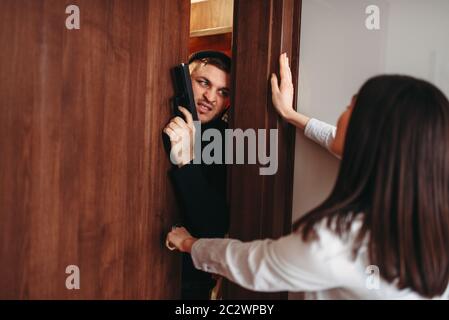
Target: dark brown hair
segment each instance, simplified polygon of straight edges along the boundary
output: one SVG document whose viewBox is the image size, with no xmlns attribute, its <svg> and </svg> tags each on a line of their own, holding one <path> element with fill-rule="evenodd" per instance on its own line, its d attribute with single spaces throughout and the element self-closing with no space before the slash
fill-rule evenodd
<svg viewBox="0 0 449 320">
<path fill-rule="evenodd" d="M 341 235 L 348 231 L 356 217 L 361 218 L 362 225 L 354 244 L 354 255 L 358 252 L 364 239 L 368 239 L 369 262 L 378 266 L 382 277 L 388 282 L 396 281 L 399 289 L 409 288 L 425 297 L 433 297 L 443 294 L 448 285 L 449 275 L 449 182 L 449 102 L 441 91 L 428 82 L 405 76 L 378 76 L 367 81 L 360 90 L 348 126 L 341 165 L 335 186 L 329 197 L 320 205 L 295 223 L 294 228 L 300 230 L 305 241 L 309 241 L 316 233 L 314 229 L 317 223 L 326 218 L 328 227 Z"/>
</svg>

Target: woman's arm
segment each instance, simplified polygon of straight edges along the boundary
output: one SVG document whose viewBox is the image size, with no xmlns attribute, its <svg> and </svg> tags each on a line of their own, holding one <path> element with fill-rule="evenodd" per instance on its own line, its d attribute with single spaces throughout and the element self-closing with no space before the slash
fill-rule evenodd
<svg viewBox="0 0 449 320">
<path fill-rule="evenodd" d="M 276 240 L 267 239 L 248 242 L 243 242 L 233 239 L 196 239 L 191 237 L 187 230 L 182 228 L 176 228 L 166 237 L 170 248 L 191 253 L 194 264 L 196 268 L 207 272 L 221 275 L 245 288 L 252 290 L 269 292 L 290 291 L 314 291 L 323 290 L 338 286 L 334 273 L 334 264 L 329 258 L 323 246 L 317 242 L 305 243 L 299 234 L 291 234 Z"/>
<path fill-rule="evenodd" d="M 293 107 L 294 88 L 292 80 L 292 76 L 287 55 L 285 53 L 280 56 L 280 77 L 281 81 L 279 86 L 278 77 L 273 73 L 271 78 L 272 92 L 272 99 L 274 107 L 283 119 L 296 127 L 304 131 L 305 136 L 319 144 L 331 152 L 332 152 L 332 145 L 335 139 L 336 133 L 336 127 L 315 119 L 306 116 L 296 111 Z M 338 157 L 341 155 L 333 153 Z"/>
<path fill-rule="evenodd" d="M 305 130 L 306 127 L 311 118 L 308 117 L 300 113 L 293 110 L 291 113 L 286 115 L 283 119 L 296 127 L 302 130 Z"/>
<path fill-rule="evenodd" d="M 339 158 L 341 157 L 341 153 L 335 153 L 333 149 L 336 136 L 336 127 L 322 121 L 313 118 L 308 121 L 304 131 L 304 135 L 313 141 L 317 143 Z"/>
</svg>

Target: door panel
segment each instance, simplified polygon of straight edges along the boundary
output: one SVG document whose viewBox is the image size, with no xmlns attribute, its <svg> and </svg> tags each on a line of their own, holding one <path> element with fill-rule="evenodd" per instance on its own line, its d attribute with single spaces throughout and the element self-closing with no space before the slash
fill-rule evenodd
<svg viewBox="0 0 449 320">
<path fill-rule="evenodd" d="M 294 128 L 280 119 L 271 102 L 271 88 L 269 78 L 272 72 L 279 72 L 279 55 L 286 51 L 290 58 L 295 88 L 298 71 L 299 41 L 301 0 L 236 0 L 234 5 L 233 68 L 234 81 L 233 88 L 232 127 L 244 129 L 278 129 L 278 170 L 276 174 L 264 176 L 259 174 L 259 166 L 251 165 L 231 165 L 229 172 L 229 197 L 231 217 L 230 236 L 246 241 L 264 238 L 277 238 L 291 231 L 291 214 L 295 136 Z M 225 297 L 233 299 L 287 299 L 287 293 L 259 293 L 251 292 L 228 282 L 225 292 Z"/>
<path fill-rule="evenodd" d="M 65 27 L 66 7 L 74 2 L 54 0 L 3 0 L 0 16 L 0 214 L 0 299 L 92 299 L 142 299 L 175 298 L 179 296 L 180 261 L 163 247 L 164 233 L 177 217 L 174 198 L 167 174 L 170 165 L 162 147 L 161 130 L 170 117 L 169 98 L 173 95 L 169 68 L 187 58 L 188 52 L 190 2 L 186 0 L 110 0 L 80 0 L 75 3 L 80 9 L 81 30 L 69 30 Z M 68 290 L 65 283 L 68 276 L 65 272 L 68 265 L 77 265 L 80 270 L 80 290 Z"/>
</svg>

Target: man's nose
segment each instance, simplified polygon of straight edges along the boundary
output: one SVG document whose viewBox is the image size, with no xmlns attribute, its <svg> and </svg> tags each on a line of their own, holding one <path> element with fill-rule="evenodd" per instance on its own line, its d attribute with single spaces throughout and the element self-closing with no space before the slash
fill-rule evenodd
<svg viewBox="0 0 449 320">
<path fill-rule="evenodd" d="M 215 103 L 216 101 L 216 93 L 214 93 L 214 91 L 210 89 L 207 90 L 203 93 L 205 94 L 203 94 L 207 101 L 211 103 Z"/>
</svg>

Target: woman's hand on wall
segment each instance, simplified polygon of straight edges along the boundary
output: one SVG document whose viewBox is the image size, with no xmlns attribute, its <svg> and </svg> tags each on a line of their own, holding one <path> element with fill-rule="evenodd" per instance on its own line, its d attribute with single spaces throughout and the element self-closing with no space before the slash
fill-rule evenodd
<svg viewBox="0 0 449 320">
<path fill-rule="evenodd" d="M 271 77 L 272 95 L 272 99 L 274 107 L 282 118 L 290 123 L 303 130 L 310 118 L 297 112 L 293 107 L 294 89 L 291 71 L 289 66 L 289 62 L 286 52 L 280 55 L 280 86 L 279 84 L 277 76 L 273 73 Z"/>
<path fill-rule="evenodd" d="M 173 227 L 171 231 L 167 234 L 166 243 L 167 247 L 171 250 L 178 250 L 184 252 L 190 253 L 193 245 L 198 239 L 192 237 L 190 233 L 183 227 Z"/>
</svg>

